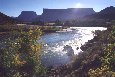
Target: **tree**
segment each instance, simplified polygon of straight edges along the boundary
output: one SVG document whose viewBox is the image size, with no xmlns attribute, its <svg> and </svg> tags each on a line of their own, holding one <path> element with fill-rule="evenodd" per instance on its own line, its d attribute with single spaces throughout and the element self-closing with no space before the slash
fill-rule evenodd
<svg viewBox="0 0 115 77">
<path fill-rule="evenodd" d="M 42 21 L 33 21 L 32 24 L 35 25 L 44 25 L 44 22 Z"/>
<path fill-rule="evenodd" d="M 59 20 L 56 20 L 55 23 L 56 26 L 62 26 L 63 24 L 63 22 Z"/>
</svg>

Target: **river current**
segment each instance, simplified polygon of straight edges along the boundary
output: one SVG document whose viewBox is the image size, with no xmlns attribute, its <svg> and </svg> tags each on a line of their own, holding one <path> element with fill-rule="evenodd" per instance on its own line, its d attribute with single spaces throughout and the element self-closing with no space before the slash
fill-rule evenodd
<svg viewBox="0 0 115 77">
<path fill-rule="evenodd" d="M 94 35 L 92 32 L 96 30 L 104 30 L 107 28 L 99 27 L 72 27 L 65 29 L 62 31 L 58 31 L 55 33 L 49 33 L 42 35 L 41 39 L 38 41 L 41 42 L 41 41 L 44 42 L 44 46 L 42 50 L 43 55 L 41 57 L 42 63 L 46 66 L 56 66 L 65 64 L 69 62 L 70 62 L 72 55 L 68 55 L 68 53 L 71 54 L 69 53 L 74 53 L 74 55 L 76 55 L 80 52 L 82 52 L 81 48 L 80 50 L 81 45 L 85 44 L 87 41 L 93 39 Z"/>
</svg>

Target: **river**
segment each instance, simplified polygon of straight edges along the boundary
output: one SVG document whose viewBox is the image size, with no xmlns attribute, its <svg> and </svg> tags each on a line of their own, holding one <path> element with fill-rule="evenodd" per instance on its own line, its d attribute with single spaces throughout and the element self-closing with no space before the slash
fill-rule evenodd
<svg viewBox="0 0 115 77">
<path fill-rule="evenodd" d="M 73 54 L 76 55 L 80 52 L 82 52 L 81 48 L 80 50 L 81 45 L 85 44 L 85 42 L 87 42 L 89 40 L 93 39 L 94 35 L 92 32 L 92 31 L 99 30 L 104 30 L 107 28 L 99 27 L 72 27 L 65 29 L 62 31 L 58 31 L 55 33 L 49 33 L 42 35 L 41 40 L 40 38 L 39 42 L 43 41 L 44 42 L 44 46 L 42 50 L 43 54 L 41 57 L 41 62 L 42 60 L 43 65 L 48 66 L 57 66 L 65 64 L 71 61 L 71 57 L 72 59 Z"/>
</svg>

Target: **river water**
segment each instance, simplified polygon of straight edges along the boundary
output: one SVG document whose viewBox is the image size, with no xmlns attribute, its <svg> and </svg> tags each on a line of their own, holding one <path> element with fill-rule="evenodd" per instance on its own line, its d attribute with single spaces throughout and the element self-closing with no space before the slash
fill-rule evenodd
<svg viewBox="0 0 115 77">
<path fill-rule="evenodd" d="M 59 31 L 55 33 L 48 33 L 43 35 L 39 41 L 39 42 L 43 41 L 44 42 L 44 46 L 42 50 L 43 54 L 41 57 L 42 63 L 46 66 L 56 66 L 68 63 L 69 62 L 70 62 L 72 56 L 73 56 L 72 54 L 70 55 L 67 54 L 70 53 L 68 54 L 73 53 L 75 54 L 73 55 L 79 54 L 77 53 L 82 52 L 80 48 L 81 46 L 82 45 L 89 40 L 93 39 L 94 35 L 93 35 L 92 31 L 99 30 L 104 30 L 107 28 L 99 27 L 71 27 L 67 29 L 62 30 L 64 31 Z M 65 49 L 66 45 L 68 48 Z"/>
</svg>

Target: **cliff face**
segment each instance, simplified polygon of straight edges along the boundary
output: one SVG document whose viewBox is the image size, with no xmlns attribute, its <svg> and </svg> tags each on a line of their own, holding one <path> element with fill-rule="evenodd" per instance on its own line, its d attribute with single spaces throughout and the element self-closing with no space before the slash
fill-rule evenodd
<svg viewBox="0 0 115 77">
<path fill-rule="evenodd" d="M 70 8 L 66 9 L 43 9 L 43 12 L 39 19 L 42 21 L 49 21 L 62 20 L 66 20 L 75 19 L 88 15 L 94 14 L 96 12 L 92 9 L 94 8 Z"/>
<path fill-rule="evenodd" d="M 14 19 L 0 12 L 0 25 L 13 24 L 15 24 L 17 21 Z"/>
<path fill-rule="evenodd" d="M 30 22 L 34 20 L 37 16 L 36 12 L 32 11 L 22 11 L 21 14 L 16 18 L 21 21 Z"/>
</svg>

